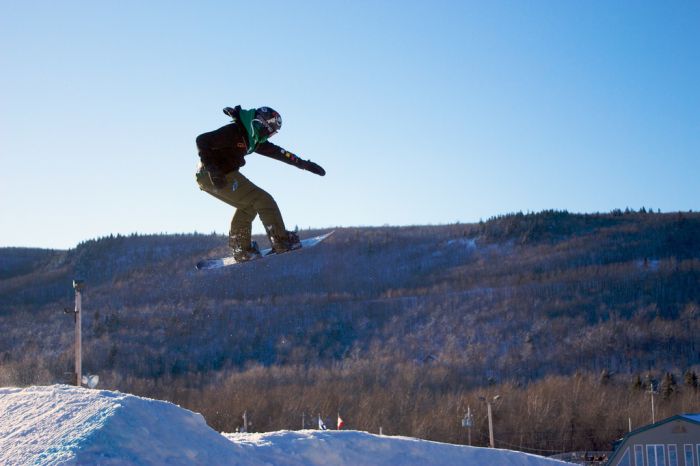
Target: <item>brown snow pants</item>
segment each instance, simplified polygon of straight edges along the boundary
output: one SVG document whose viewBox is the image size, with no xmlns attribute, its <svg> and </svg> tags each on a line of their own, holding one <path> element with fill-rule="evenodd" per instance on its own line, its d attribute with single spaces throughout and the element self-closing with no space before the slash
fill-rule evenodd
<svg viewBox="0 0 700 466">
<path fill-rule="evenodd" d="M 213 184 L 206 169 L 202 167 L 197 173 L 196 179 L 200 189 L 237 209 L 231 221 L 229 235 L 229 244 L 232 248 L 239 244 L 246 248 L 250 246 L 252 223 L 258 214 L 269 236 L 282 235 L 286 231 L 282 216 L 277 204 L 271 195 L 254 184 L 238 171 L 231 172 L 226 175 L 226 186 L 218 190 Z"/>
</svg>

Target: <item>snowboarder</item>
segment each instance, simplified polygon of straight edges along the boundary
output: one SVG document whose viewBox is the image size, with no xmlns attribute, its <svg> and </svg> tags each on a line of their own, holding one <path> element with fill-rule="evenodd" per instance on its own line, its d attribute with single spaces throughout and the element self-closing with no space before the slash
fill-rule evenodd
<svg viewBox="0 0 700 466">
<path fill-rule="evenodd" d="M 200 189 L 236 208 L 230 227 L 229 244 L 235 260 L 241 262 L 259 258 L 260 252 L 255 243 L 251 241 L 251 229 L 254 218 L 259 215 L 270 240 L 273 251 L 278 254 L 302 247 L 297 233 L 286 230 L 281 213 L 273 197 L 242 175 L 239 170 L 245 163 L 244 156 L 255 152 L 289 164 L 321 176 L 325 176 L 325 170 L 316 163 L 302 159 L 296 155 L 268 141 L 268 139 L 280 130 L 282 122 L 280 114 L 268 107 L 246 110 L 239 105 L 233 108 L 227 107 L 222 110 L 234 121 L 216 130 L 199 135 L 196 142 L 201 163 L 196 178 Z"/>
</svg>

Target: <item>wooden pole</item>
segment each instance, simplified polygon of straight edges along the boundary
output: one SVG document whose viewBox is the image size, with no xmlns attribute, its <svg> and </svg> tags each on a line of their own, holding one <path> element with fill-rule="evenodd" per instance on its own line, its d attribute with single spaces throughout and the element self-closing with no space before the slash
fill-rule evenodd
<svg viewBox="0 0 700 466">
<path fill-rule="evenodd" d="M 496 395 L 491 399 L 487 399 L 486 397 L 480 396 L 479 399 L 487 404 L 488 423 L 489 431 L 489 442 L 491 448 L 495 448 L 495 443 L 493 429 L 492 406 L 492 401 L 494 402 L 498 401 L 501 397 L 500 395 Z"/>
<path fill-rule="evenodd" d="M 473 420 L 472 422 L 472 417 L 469 405 L 468 408 L 468 414 L 467 412 L 468 420 L 468 445 L 472 447 L 472 438 L 471 431 Z"/>
<path fill-rule="evenodd" d="M 488 420 L 489 432 L 490 446 L 491 448 L 495 448 L 494 434 L 493 430 L 492 409 L 491 402 L 487 400 L 487 408 Z"/>
<path fill-rule="evenodd" d="M 74 280 L 73 284 L 75 291 L 75 360 L 76 382 L 76 386 L 80 387 L 82 383 L 82 357 L 81 328 L 81 324 L 82 318 L 81 314 L 82 302 L 82 292 L 84 289 L 84 282 L 81 280 Z"/>
</svg>

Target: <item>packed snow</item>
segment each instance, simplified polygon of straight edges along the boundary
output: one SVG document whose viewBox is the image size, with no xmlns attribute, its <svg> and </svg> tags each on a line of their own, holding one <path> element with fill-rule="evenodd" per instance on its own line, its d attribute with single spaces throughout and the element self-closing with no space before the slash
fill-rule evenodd
<svg viewBox="0 0 700 466">
<path fill-rule="evenodd" d="M 566 463 L 520 452 L 453 445 L 402 437 L 380 436 L 358 431 L 285 431 L 257 434 L 250 433 L 220 434 L 209 427 L 202 416 L 167 402 L 138 397 L 117 392 L 86 389 L 62 385 L 44 387 L 0 388 L 0 465 L 81 465 L 86 464 L 109 465 L 267 465 L 292 466 L 300 465 L 447 465 L 552 466 Z"/>
<path fill-rule="evenodd" d="M 356 431 L 332 431 L 307 430 L 303 431 L 285 431 L 256 434 L 223 434 L 237 444 L 247 447 L 255 457 L 265 464 L 291 466 L 318 465 L 417 465 L 424 466 L 428 465 L 505 466 L 549 466 L 571 464 L 538 456 L 512 451 L 447 444 L 406 437 L 382 436 Z"/>
</svg>

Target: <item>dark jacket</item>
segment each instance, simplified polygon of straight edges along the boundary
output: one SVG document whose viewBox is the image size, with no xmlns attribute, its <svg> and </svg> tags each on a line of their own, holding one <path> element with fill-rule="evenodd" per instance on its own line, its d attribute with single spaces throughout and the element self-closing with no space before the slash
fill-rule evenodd
<svg viewBox="0 0 700 466">
<path fill-rule="evenodd" d="M 199 135 L 196 140 L 200 159 L 205 168 L 212 174 L 224 175 L 230 172 L 239 170 L 245 163 L 244 157 L 249 151 L 249 140 L 247 132 L 241 123 L 237 120 L 216 130 Z M 294 154 L 266 140 L 252 150 L 258 153 L 295 166 L 302 169 L 307 169 L 305 162 Z"/>
</svg>

